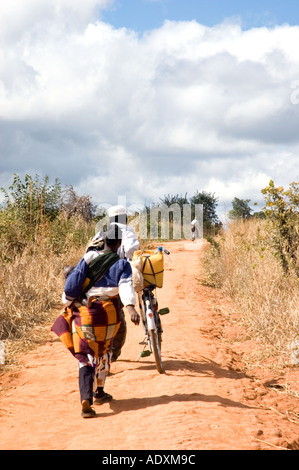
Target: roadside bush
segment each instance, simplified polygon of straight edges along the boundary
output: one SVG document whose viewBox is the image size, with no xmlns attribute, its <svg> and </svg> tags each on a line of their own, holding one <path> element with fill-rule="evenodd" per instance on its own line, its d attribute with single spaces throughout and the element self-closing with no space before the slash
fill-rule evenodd
<svg viewBox="0 0 299 470">
<path fill-rule="evenodd" d="M 73 264 L 79 261 L 85 249 L 87 242 L 94 234 L 94 224 L 91 219 L 78 210 L 71 213 L 60 205 L 61 193 L 60 184 L 56 181 L 54 185 L 50 185 L 46 177 L 41 183 L 38 176 L 33 180 L 30 176 L 26 175 L 23 183 L 16 174 L 14 181 L 10 188 L 10 192 L 3 191 L 5 195 L 5 202 L 0 209 L 0 299 L 2 307 L 0 313 L 0 341 L 7 340 L 12 341 L 16 338 L 20 338 L 34 326 L 49 321 L 49 312 L 60 303 L 64 283 L 63 268 L 68 264 Z"/>
<path fill-rule="evenodd" d="M 266 215 L 271 222 L 273 227 L 273 231 L 272 242 L 276 253 L 286 273 L 293 272 L 299 277 L 299 183 L 292 182 L 287 190 L 282 187 L 275 187 L 274 182 L 271 180 L 268 186 L 262 190 L 266 200 Z"/>
<path fill-rule="evenodd" d="M 205 255 L 203 282 L 214 287 L 220 287 L 235 303 L 242 315 L 242 320 L 259 339 L 274 349 L 277 354 L 284 356 L 286 360 L 289 354 L 289 345 L 297 336 L 299 329 L 299 280 L 293 273 L 286 274 L 276 252 L 273 248 L 273 238 L 276 232 L 271 222 L 266 220 L 251 219 L 249 220 L 238 220 L 231 223 L 222 237 L 218 237 L 217 244 L 211 244 Z"/>
</svg>

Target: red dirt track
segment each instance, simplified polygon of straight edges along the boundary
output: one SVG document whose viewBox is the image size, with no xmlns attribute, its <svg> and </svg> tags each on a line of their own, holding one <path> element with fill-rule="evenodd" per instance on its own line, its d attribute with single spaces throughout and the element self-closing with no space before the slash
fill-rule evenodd
<svg viewBox="0 0 299 470">
<path fill-rule="evenodd" d="M 22 357 L 20 370 L 15 373 L 10 372 L 0 378 L 2 391 L 0 395 L 0 446 L 2 450 L 84 450 L 218 450 L 299 449 L 299 421 L 291 418 L 298 413 L 298 400 L 265 386 L 269 372 L 257 379 L 247 376 L 242 370 L 242 343 L 236 351 L 233 341 L 227 341 L 232 331 L 226 321 L 225 310 L 228 304 L 219 291 L 200 285 L 197 280 L 200 267 L 200 250 L 191 241 L 168 242 L 164 246 L 171 252 L 171 261 L 166 260 L 163 289 L 157 290 L 159 308 L 169 306 L 170 313 L 162 317 L 163 333 L 162 352 L 165 374 L 158 374 L 151 356 L 137 360 L 142 347 L 139 343 L 143 340 L 142 325 L 134 326 L 127 317 L 128 331 L 127 340 L 119 360 L 112 364 L 111 375 L 107 378 L 106 391 L 114 396 L 112 402 L 95 406 L 97 414 L 93 419 L 82 419 L 78 387 L 77 362 L 51 332 L 47 342 Z"/>
</svg>

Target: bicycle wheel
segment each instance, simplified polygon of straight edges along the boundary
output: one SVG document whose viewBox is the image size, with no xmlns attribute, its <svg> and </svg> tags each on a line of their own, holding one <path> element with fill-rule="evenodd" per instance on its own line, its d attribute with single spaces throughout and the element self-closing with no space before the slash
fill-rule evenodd
<svg viewBox="0 0 299 470">
<path fill-rule="evenodd" d="M 161 339 L 160 335 L 157 331 L 157 329 L 153 329 L 155 330 L 150 330 L 150 334 L 151 344 L 155 360 L 156 366 L 157 369 L 159 373 L 164 373 L 164 370 L 162 362 L 161 353 Z"/>
</svg>

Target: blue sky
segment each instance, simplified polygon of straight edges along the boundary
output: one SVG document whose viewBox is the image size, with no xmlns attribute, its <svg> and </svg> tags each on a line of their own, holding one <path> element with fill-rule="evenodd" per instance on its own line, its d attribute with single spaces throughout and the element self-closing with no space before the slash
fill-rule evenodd
<svg viewBox="0 0 299 470">
<path fill-rule="evenodd" d="M 236 17 L 240 18 L 244 29 L 255 27 L 280 25 L 286 23 L 294 25 L 299 23 L 299 4 L 298 0 L 288 0 L 284 1 L 278 0 L 253 0 L 251 1 L 237 0 L 138 0 L 116 0 L 115 4 L 110 8 L 103 12 L 103 19 L 118 28 L 123 27 L 130 28 L 137 32 L 142 32 L 155 28 L 159 28 L 165 20 L 178 21 L 190 21 L 195 20 L 204 25 L 211 26 L 218 24 L 229 18 Z"/>
<path fill-rule="evenodd" d="M 57 177 L 63 185 L 72 185 L 79 194 L 89 194 L 96 205 L 117 204 L 118 196 L 126 197 L 129 205 L 155 202 L 167 194 L 186 194 L 191 198 L 198 190 L 214 193 L 219 199 L 219 212 L 227 213 L 235 196 L 263 204 L 262 190 L 273 178 L 275 183 L 286 187 L 294 180 L 299 181 L 298 157 L 299 149 L 299 0 L 274 1 L 174 0 L 12 0 L 0 2 L 0 187 L 8 188 L 14 173 L 47 176 L 53 181 Z"/>
</svg>

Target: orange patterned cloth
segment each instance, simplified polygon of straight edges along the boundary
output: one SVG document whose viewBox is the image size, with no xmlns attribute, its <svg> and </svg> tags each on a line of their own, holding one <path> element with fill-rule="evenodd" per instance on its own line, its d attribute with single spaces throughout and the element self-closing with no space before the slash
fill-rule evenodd
<svg viewBox="0 0 299 470">
<path fill-rule="evenodd" d="M 119 297 L 117 296 L 108 300 L 102 301 L 98 300 L 93 302 L 90 307 L 74 302 L 71 306 L 64 309 L 52 326 L 51 330 L 56 333 L 62 342 L 73 355 L 81 362 L 88 362 L 87 355 L 91 355 L 96 358 L 100 358 L 109 351 L 111 350 L 112 343 L 121 323 L 121 306 Z"/>
</svg>

